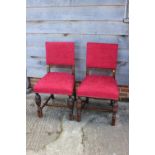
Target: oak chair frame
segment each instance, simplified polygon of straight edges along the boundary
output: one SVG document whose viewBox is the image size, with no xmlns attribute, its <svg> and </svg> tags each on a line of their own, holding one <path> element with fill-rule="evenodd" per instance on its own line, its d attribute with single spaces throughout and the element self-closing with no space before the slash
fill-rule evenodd
<svg viewBox="0 0 155 155">
<path fill-rule="evenodd" d="M 110 100 L 110 103 L 108 107 L 106 107 L 98 108 L 94 106 L 89 107 L 85 106 L 89 103 L 89 98 L 91 98 L 93 97 L 89 97 L 83 96 L 82 97 L 86 97 L 86 99 L 87 100 L 83 101 L 82 102 L 81 96 L 77 96 L 76 106 L 77 116 L 76 114 L 76 119 L 79 123 L 81 120 L 81 114 L 82 110 L 93 110 L 107 112 L 112 112 L 112 120 L 111 125 L 114 126 L 115 126 L 116 118 L 116 114 L 118 110 L 118 105 L 117 100 L 105 99 L 103 100 Z M 104 68 L 98 68 L 101 70 L 111 70 L 112 72 L 112 76 L 115 80 L 115 77 L 116 69 Z M 94 67 L 86 67 L 86 76 L 91 74 L 89 74 L 90 69 L 97 69 Z M 94 98 L 95 99 L 101 99 L 99 98 Z"/>
<path fill-rule="evenodd" d="M 75 81 L 74 84 L 73 94 L 69 96 L 68 100 L 67 101 L 67 105 L 57 104 L 48 104 L 48 103 L 50 99 L 54 100 L 55 99 L 54 94 L 50 94 L 50 95 L 47 99 L 42 105 L 41 102 L 41 95 L 40 97 L 39 93 L 35 93 L 35 100 L 37 107 L 37 114 L 39 118 L 43 117 L 43 109 L 45 106 L 56 107 L 60 107 L 69 108 L 70 110 L 69 115 L 69 119 L 72 120 L 73 120 L 74 116 L 73 118 L 74 102 L 76 98 L 75 87 Z M 74 79 L 75 77 L 75 65 L 47 65 L 47 73 L 49 73 L 51 68 L 52 67 L 56 67 L 71 68 L 71 74 L 74 75 Z M 73 97 L 74 95 L 74 99 Z"/>
</svg>

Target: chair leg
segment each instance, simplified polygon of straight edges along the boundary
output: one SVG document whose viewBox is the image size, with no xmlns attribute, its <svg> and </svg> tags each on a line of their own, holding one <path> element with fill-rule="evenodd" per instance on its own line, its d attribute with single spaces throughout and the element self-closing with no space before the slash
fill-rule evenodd
<svg viewBox="0 0 155 155">
<path fill-rule="evenodd" d="M 74 93 L 74 101 L 76 101 L 76 93 Z"/>
<path fill-rule="evenodd" d="M 118 104 L 115 100 L 114 102 L 113 108 L 112 121 L 112 126 L 115 126 L 116 120 L 116 114 L 118 110 Z"/>
<path fill-rule="evenodd" d="M 113 112 L 112 117 L 112 126 L 115 126 L 116 118 L 116 114 L 117 113 Z"/>
<path fill-rule="evenodd" d="M 51 97 L 53 101 L 55 98 L 53 94 L 51 94 Z"/>
<path fill-rule="evenodd" d="M 112 100 L 110 100 L 110 106 L 112 106 L 113 108 L 114 102 L 113 100 Z"/>
<path fill-rule="evenodd" d="M 74 98 L 74 101 L 76 101 L 76 87 L 74 85 L 74 90 L 73 94 Z"/>
<path fill-rule="evenodd" d="M 39 118 L 43 117 L 43 115 L 41 105 L 41 97 L 37 92 L 35 96 L 35 101 L 38 109 L 37 110 L 38 117 L 41 117 Z"/>
<path fill-rule="evenodd" d="M 77 121 L 80 122 L 81 120 L 81 112 L 82 102 L 80 98 L 79 96 L 76 102 L 77 116 Z"/>
<path fill-rule="evenodd" d="M 86 101 L 84 101 L 88 104 L 89 103 L 89 99 L 90 98 L 86 97 Z"/>
<path fill-rule="evenodd" d="M 67 102 L 68 107 L 70 110 L 69 116 L 69 120 L 73 120 L 74 119 L 73 115 L 74 105 L 74 100 L 70 95 L 69 98 Z"/>
</svg>

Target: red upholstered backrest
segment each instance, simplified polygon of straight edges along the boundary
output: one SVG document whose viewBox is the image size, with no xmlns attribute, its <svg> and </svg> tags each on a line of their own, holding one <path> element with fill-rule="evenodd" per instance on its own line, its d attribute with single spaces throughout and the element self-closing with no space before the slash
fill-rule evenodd
<svg viewBox="0 0 155 155">
<path fill-rule="evenodd" d="M 72 65 L 70 66 L 74 65 L 74 42 L 46 42 L 46 63 L 50 65 Z"/>
<path fill-rule="evenodd" d="M 89 42 L 88 44 L 87 42 L 87 67 L 101 68 L 114 69 L 116 68 L 117 62 L 118 45 L 116 44 L 99 43 L 93 43 Z"/>
</svg>

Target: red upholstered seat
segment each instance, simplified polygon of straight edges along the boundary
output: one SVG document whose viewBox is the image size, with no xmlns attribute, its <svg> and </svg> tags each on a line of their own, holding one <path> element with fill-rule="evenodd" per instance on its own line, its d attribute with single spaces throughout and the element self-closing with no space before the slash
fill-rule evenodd
<svg viewBox="0 0 155 155">
<path fill-rule="evenodd" d="M 117 83 L 113 77 L 109 76 L 104 76 L 92 75 L 88 75 L 82 82 L 78 88 L 77 91 L 77 95 L 79 96 L 90 97 L 97 98 L 110 99 L 117 100 L 119 96 L 118 87 L 117 88 Z"/>
<path fill-rule="evenodd" d="M 73 91 L 74 83 L 74 76 L 68 73 L 58 72 L 50 72 L 48 73 L 42 78 L 38 81 L 34 87 L 34 91 L 38 93 L 42 93 L 59 94 L 68 95 L 72 95 Z"/>
</svg>

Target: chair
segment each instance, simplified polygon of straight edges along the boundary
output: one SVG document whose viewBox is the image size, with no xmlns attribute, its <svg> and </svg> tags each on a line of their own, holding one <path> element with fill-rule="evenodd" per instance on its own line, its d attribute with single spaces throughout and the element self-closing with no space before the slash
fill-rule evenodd
<svg viewBox="0 0 155 155">
<path fill-rule="evenodd" d="M 74 100 L 72 96 L 76 97 L 75 91 L 74 80 L 75 82 L 74 55 L 74 43 L 72 42 L 46 42 L 46 61 L 48 72 L 47 74 L 36 83 L 33 89 L 36 94 L 35 96 L 35 100 L 37 107 L 37 111 L 38 117 L 43 117 L 43 113 L 42 111 L 45 106 L 65 107 L 69 108 L 70 109 L 69 120 L 73 119 Z M 54 94 L 58 94 L 65 95 L 69 96 L 69 99 L 67 101 L 67 106 L 58 104 L 48 104 L 49 99 L 54 99 Z M 68 67 L 72 69 L 72 73 L 62 72 L 50 72 L 50 67 Z M 46 93 L 51 95 L 48 98 L 45 102 L 46 103 L 41 104 L 41 97 L 38 93 Z"/>
<path fill-rule="evenodd" d="M 112 125 L 115 125 L 116 115 L 117 110 L 118 112 L 118 105 L 117 101 L 119 97 L 119 93 L 117 83 L 115 79 L 115 73 L 117 62 L 117 58 L 118 46 L 117 44 L 97 43 L 93 43 L 89 42 L 91 43 L 87 43 L 87 49 L 86 72 L 86 76 L 77 89 L 77 99 L 76 103 L 77 115 L 77 121 L 81 121 L 81 111 L 84 109 L 92 110 L 96 110 L 108 112 L 112 112 Z M 110 104 L 107 104 L 108 106 L 100 108 L 94 107 L 96 106 L 92 107 L 84 106 L 89 103 L 89 98 L 101 99 L 110 100 Z M 102 69 L 111 70 L 112 72 L 112 76 L 105 76 L 99 75 L 89 74 L 90 69 Z M 86 101 L 82 101 L 81 97 L 86 97 Z"/>
</svg>

